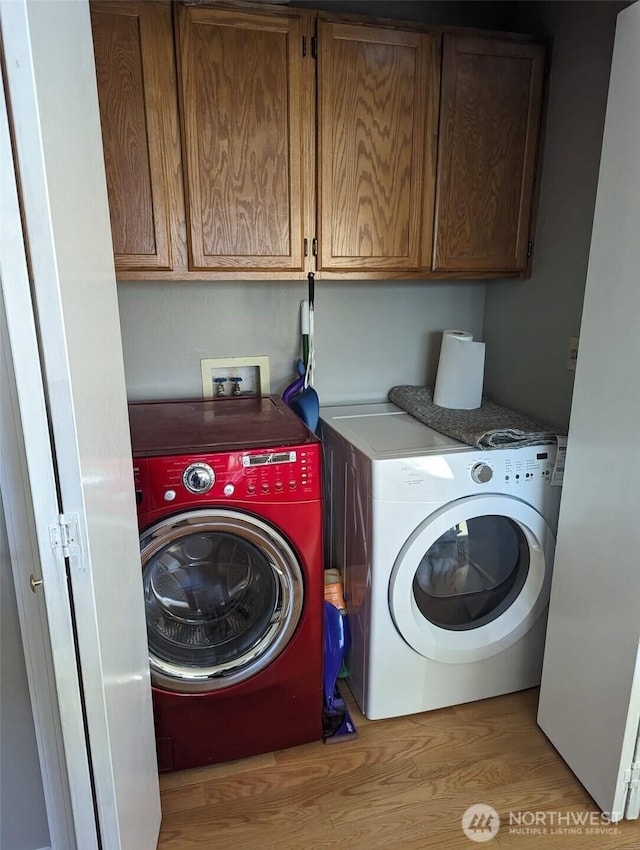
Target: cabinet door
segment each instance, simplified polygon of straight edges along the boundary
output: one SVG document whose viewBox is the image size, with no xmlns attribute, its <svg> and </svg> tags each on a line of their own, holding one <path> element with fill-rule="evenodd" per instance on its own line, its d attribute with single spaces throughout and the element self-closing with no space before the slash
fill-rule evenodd
<svg viewBox="0 0 640 850">
<path fill-rule="evenodd" d="M 543 46 L 507 41 L 451 35 L 444 35 L 433 267 L 434 271 L 522 271 L 526 269 L 539 134 L 545 58 Z"/>
<path fill-rule="evenodd" d="M 182 193 L 172 17 L 170 2 L 119 0 L 97 0 L 90 5 L 103 143 L 115 264 L 119 278 L 127 271 L 170 271 L 187 264 L 181 231 L 184 227 L 184 205 Z"/>
<path fill-rule="evenodd" d="M 318 62 L 319 208 L 319 270 L 399 273 L 419 270 L 422 255 L 430 262 L 435 170 L 435 135 L 437 131 L 438 51 L 435 37 L 421 32 L 365 25 L 320 21 Z"/>
<path fill-rule="evenodd" d="M 194 6 L 178 8 L 178 58 L 188 220 L 189 264 L 190 270 L 247 271 L 304 271 L 303 232 L 307 192 L 311 191 L 311 180 L 303 181 L 303 167 L 312 147 L 307 134 L 313 134 L 313 121 L 302 122 L 303 79 L 302 18 L 300 13 L 269 15 Z M 312 101 L 303 104 L 309 116 L 313 115 Z"/>
</svg>

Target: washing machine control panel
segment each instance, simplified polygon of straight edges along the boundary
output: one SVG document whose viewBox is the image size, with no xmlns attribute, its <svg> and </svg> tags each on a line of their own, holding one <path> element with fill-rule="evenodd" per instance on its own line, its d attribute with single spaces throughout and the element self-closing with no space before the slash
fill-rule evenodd
<svg viewBox="0 0 640 850">
<path fill-rule="evenodd" d="M 198 504 L 251 503 L 269 503 L 296 502 L 319 499 L 321 494 L 321 459 L 319 443 L 301 446 L 265 448 L 211 454 L 137 458 L 134 463 L 134 476 L 139 513 L 145 513 L 171 503 L 172 508 L 178 509 L 183 506 Z"/>
</svg>

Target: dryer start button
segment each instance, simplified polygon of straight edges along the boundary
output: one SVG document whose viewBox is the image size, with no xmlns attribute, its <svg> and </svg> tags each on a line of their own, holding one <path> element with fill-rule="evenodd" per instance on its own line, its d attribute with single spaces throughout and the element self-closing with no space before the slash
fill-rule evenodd
<svg viewBox="0 0 640 850">
<path fill-rule="evenodd" d="M 489 465 L 482 462 L 478 462 L 471 468 L 471 476 L 473 481 L 480 484 L 488 483 L 493 478 L 493 471 Z"/>
</svg>

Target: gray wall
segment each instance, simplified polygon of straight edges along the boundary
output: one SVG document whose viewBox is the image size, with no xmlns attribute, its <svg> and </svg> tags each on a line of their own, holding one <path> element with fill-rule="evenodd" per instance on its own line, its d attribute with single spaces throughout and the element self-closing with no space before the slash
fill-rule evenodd
<svg viewBox="0 0 640 850">
<path fill-rule="evenodd" d="M 4 512 L 0 498 L 0 686 L 1 696 L 0 729 L 0 847 L 4 850 L 32 850 L 49 845 L 49 837 L 42 782 L 20 633 Z"/>
<path fill-rule="evenodd" d="M 519 23 L 532 32 L 551 33 L 554 39 L 544 160 L 532 279 L 524 281 L 494 281 L 487 284 L 484 326 L 486 349 L 485 390 L 496 402 L 533 414 L 565 430 L 569 420 L 574 373 L 567 370 L 570 337 L 579 335 L 596 191 L 616 14 L 626 4 L 613 2 L 547 2 L 536 4 L 518 3 Z"/>
<path fill-rule="evenodd" d="M 306 295 L 306 282 L 268 282 L 146 283 L 118 284 L 127 389 L 129 400 L 198 397 L 202 394 L 200 358 L 269 355 L 272 392 L 280 393 L 293 378 L 295 361 L 299 354 L 299 303 Z M 347 282 L 343 283 L 317 281 L 315 298 L 316 330 L 316 386 L 322 403 L 383 400 L 394 384 L 422 384 L 435 375 L 442 329 L 459 326 L 480 335 L 482 328 L 484 285 L 479 283 Z"/>
</svg>

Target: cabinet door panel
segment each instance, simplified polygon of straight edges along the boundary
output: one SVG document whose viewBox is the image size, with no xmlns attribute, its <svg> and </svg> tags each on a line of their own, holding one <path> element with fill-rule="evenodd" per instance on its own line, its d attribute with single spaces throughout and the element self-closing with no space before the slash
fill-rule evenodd
<svg viewBox="0 0 640 850">
<path fill-rule="evenodd" d="M 433 67 L 436 50 L 433 36 L 421 33 L 377 27 L 320 21 L 318 82 L 319 94 L 319 269 L 334 270 L 390 271 L 417 270 L 423 253 L 430 255 L 431 227 L 422 227 L 423 194 L 432 196 L 427 208 L 432 208 L 434 179 L 433 135 L 425 130 L 425 115 L 431 116 L 437 93 L 437 70 Z"/>
<path fill-rule="evenodd" d="M 90 3 L 104 154 L 116 270 L 171 270 L 180 263 L 180 247 L 177 243 L 182 199 L 175 71 L 171 6 L 166 2 L 107 2 L 103 0 Z"/>
<path fill-rule="evenodd" d="M 179 9 L 179 56 L 181 107 L 189 223 L 189 263 L 192 270 L 304 270 L 303 241 L 304 191 L 302 176 L 304 139 L 301 114 L 302 82 L 302 25 L 299 15 L 273 16 L 189 7 Z"/>
<path fill-rule="evenodd" d="M 437 271 L 523 271 L 526 265 L 540 122 L 544 70 L 544 50 L 543 46 L 451 35 L 444 35 L 440 132 L 436 189 L 436 212 L 433 269 Z"/>
</svg>

